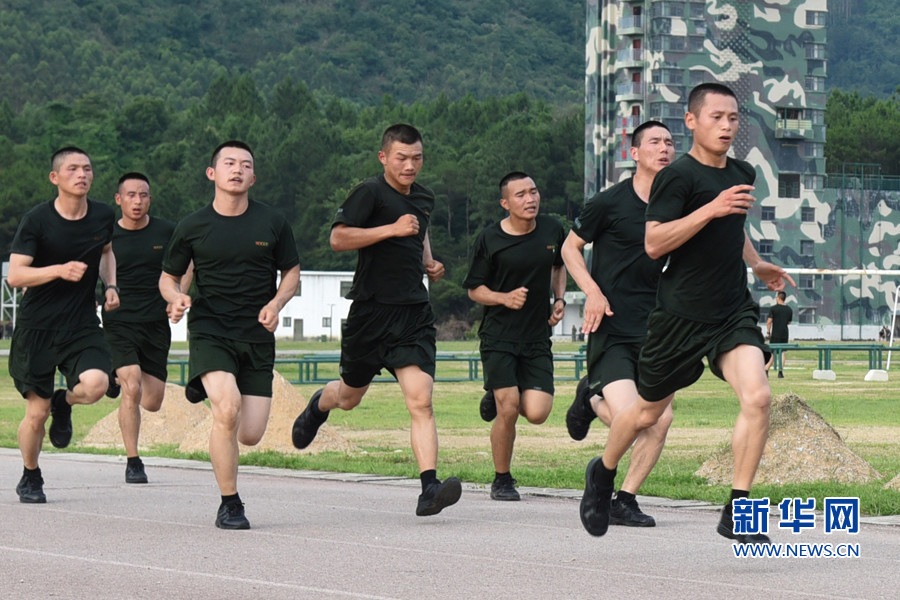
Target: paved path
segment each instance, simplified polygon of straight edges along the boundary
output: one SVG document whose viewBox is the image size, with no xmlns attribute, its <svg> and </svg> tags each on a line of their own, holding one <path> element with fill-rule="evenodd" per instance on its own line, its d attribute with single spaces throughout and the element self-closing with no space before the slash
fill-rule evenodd
<svg viewBox="0 0 900 600">
<path fill-rule="evenodd" d="M 708 505 L 642 497 L 644 510 L 656 517 L 659 526 L 649 529 L 612 528 L 604 538 L 592 538 L 583 531 L 578 516 L 578 491 L 525 490 L 522 503 L 494 503 L 482 486 L 466 486 L 460 503 L 431 518 L 413 516 L 419 482 L 393 478 L 241 467 L 239 484 L 253 530 L 221 531 L 212 526 L 219 497 L 207 462 L 146 458 L 150 485 L 125 485 L 124 458 L 47 452 L 41 459 L 48 505 L 20 505 L 13 490 L 21 474 L 21 460 L 16 450 L 0 449 L 0 597 L 18 599 L 283 599 L 488 599 L 665 598 L 870 599 L 900 597 L 900 529 L 895 518 L 864 524 L 858 535 L 824 534 L 821 526 L 796 536 L 782 530 L 772 533 L 775 543 L 858 543 L 860 558 L 735 559 L 731 543 L 714 532 L 718 514 Z"/>
</svg>

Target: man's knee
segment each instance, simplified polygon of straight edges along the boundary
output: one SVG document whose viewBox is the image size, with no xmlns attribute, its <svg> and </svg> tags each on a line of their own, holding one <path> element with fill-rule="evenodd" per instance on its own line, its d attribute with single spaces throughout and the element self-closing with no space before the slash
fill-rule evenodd
<svg viewBox="0 0 900 600">
<path fill-rule="evenodd" d="M 104 396 L 109 386 L 109 378 L 108 374 L 98 369 L 91 369 L 82 373 L 79 377 L 79 386 L 81 386 L 79 390 L 81 398 L 85 403 L 94 403 Z"/>
</svg>

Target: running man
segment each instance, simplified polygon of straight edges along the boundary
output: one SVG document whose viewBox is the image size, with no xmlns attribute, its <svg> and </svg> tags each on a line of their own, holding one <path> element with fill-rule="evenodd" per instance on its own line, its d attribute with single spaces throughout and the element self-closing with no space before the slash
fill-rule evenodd
<svg viewBox="0 0 900 600">
<path fill-rule="evenodd" d="M 18 429 L 18 440 L 25 470 L 16 490 L 22 503 L 46 503 L 42 475 L 38 462 L 47 419 L 52 416 L 49 437 L 53 447 L 64 448 L 69 445 L 73 432 L 71 419 L 72 405 L 96 403 L 108 388 L 111 363 L 109 347 L 100 328 L 95 308 L 95 290 L 99 276 L 105 285 L 105 308 L 112 311 L 119 303 L 115 276 L 116 266 L 110 242 L 116 215 L 110 206 L 87 198 L 93 179 L 92 161 L 84 150 L 69 146 L 56 151 L 51 158 L 50 182 L 58 189 L 56 198 L 32 208 L 20 222 L 11 247 L 8 281 L 12 287 L 27 288 L 20 307 L 10 347 L 9 371 L 17 389 L 27 401 L 25 415 Z M 53 391 L 56 368 L 66 379 L 67 387 Z"/>
<path fill-rule="evenodd" d="M 636 165 L 634 176 L 598 193 L 587 202 L 563 245 L 562 255 L 570 274 L 585 294 L 583 333 L 588 334 L 587 375 L 578 385 L 575 398 L 566 415 L 567 430 L 574 440 L 584 439 L 594 418 L 598 417 L 608 426 L 622 409 L 637 399 L 637 360 L 647 331 L 647 318 L 656 303 L 656 291 L 663 261 L 651 259 L 644 250 L 645 214 L 652 184 L 658 172 L 674 160 L 674 143 L 669 129 L 659 121 L 646 121 L 632 132 L 630 154 Z M 610 524 L 640 527 L 655 527 L 655 520 L 641 511 L 636 498 L 637 492 L 659 459 L 672 421 L 672 408 L 668 406 L 656 424 L 640 432 L 634 444 L 630 465 L 625 478 L 611 505 Z M 593 243 L 591 267 L 588 271 L 583 252 L 587 243 Z"/>
<path fill-rule="evenodd" d="M 212 408 L 213 424 L 210 440 L 210 459 L 222 497 L 215 524 L 221 529 L 250 529 L 237 488 L 239 444 L 256 445 L 265 434 L 271 403 L 275 346 L 274 335 L 280 311 L 297 291 L 300 274 L 299 259 L 290 225 L 275 209 L 249 198 L 249 191 L 256 181 L 254 155 L 248 144 L 233 139 L 219 145 L 213 153 L 205 176 L 214 183 L 215 194 L 212 203 L 188 216 L 177 225 L 165 255 L 158 287 L 169 306 L 170 320 L 177 323 L 189 307 L 189 379 L 185 393 L 189 401 L 198 402 L 208 397 Z M 196 294 L 193 299 L 179 285 L 193 260 Z M 281 280 L 276 289 L 276 271 L 280 271 Z"/>
<path fill-rule="evenodd" d="M 508 174 L 500 181 L 500 205 L 508 212 L 508 216 L 484 229 L 476 240 L 471 265 L 463 284 L 472 300 L 485 306 L 479 332 L 486 393 L 481 402 L 480 413 L 486 421 L 494 420 L 490 435 L 495 474 L 491 487 L 491 499 L 503 501 L 519 501 L 520 496 L 510 472 L 517 421 L 520 414 L 533 424 L 543 423 L 551 412 L 554 390 L 551 330 L 564 316 L 565 302 L 566 271 L 559 253 L 565 233 L 561 224 L 552 217 L 539 215 L 540 194 L 532 178 L 525 173 L 516 171 Z"/>
<path fill-rule="evenodd" d="M 741 543 L 769 543 L 764 534 L 733 534 L 732 500 L 748 496 L 768 435 L 771 393 L 764 369 L 769 353 L 758 324 L 759 308 L 748 291 L 745 262 L 774 291 L 793 281 L 781 268 L 760 259 L 744 229 L 746 215 L 753 202 L 755 169 L 748 163 L 726 156 L 738 131 L 738 102 L 733 92 L 723 84 L 709 83 L 696 86 L 690 94 L 685 123 L 693 133 L 692 150 L 658 173 L 652 186 L 646 217 L 645 249 L 652 259 L 668 257 L 668 265 L 660 277 L 656 307 L 649 316 L 647 336 L 638 363 L 638 398 L 618 413 L 613 420 L 604 454 L 590 461 L 586 471 L 586 486 L 580 508 L 581 521 L 590 535 L 604 536 L 610 521 L 611 500 L 618 462 L 642 431 L 656 424 L 670 405 L 675 392 L 694 383 L 703 373 L 702 357 L 706 357 L 712 372 L 732 385 L 741 405 L 731 441 L 735 459 L 733 488 L 718 525 L 717 533 Z M 585 323 L 592 329 L 599 314 Z"/>
<path fill-rule="evenodd" d="M 347 297 L 353 300 L 341 338 L 340 380 L 330 382 L 313 394 L 306 408 L 296 419 L 291 433 L 295 448 L 306 448 L 313 440 L 332 409 L 352 410 L 361 402 L 372 380 L 383 368 L 387 368 L 398 380 L 411 418 L 411 445 L 419 468 L 422 491 L 415 511 L 418 516 L 434 515 L 458 501 L 461 495 L 461 482 L 455 476 L 440 482 L 436 473 L 438 439 L 432 404 L 436 351 L 434 318 L 426 288 L 422 280 L 425 273 L 431 281 L 439 281 L 444 275 L 444 266 L 432 257 L 427 230 L 435 199 L 431 191 L 415 181 L 423 163 L 423 142 L 420 132 L 410 125 L 396 123 L 384 132 L 378 157 L 384 168 L 383 175 L 370 178 L 355 187 L 337 212 L 331 231 L 330 244 L 335 252 L 358 250 L 358 262 L 351 290 Z"/>
<path fill-rule="evenodd" d="M 119 179 L 115 201 L 123 213 L 113 229 L 112 245 L 116 260 L 116 275 L 121 305 L 115 310 L 102 310 L 103 330 L 112 352 L 112 366 L 122 392 L 118 415 L 127 459 L 125 483 L 138 484 L 149 482 L 144 467 L 138 453 L 138 444 L 141 422 L 141 408 L 150 412 L 159 411 L 164 397 L 171 333 L 166 312 L 166 303 L 160 294 L 158 285 L 164 251 L 170 240 L 176 224 L 148 215 L 152 199 L 148 177 L 141 173 L 130 172 Z M 185 277 L 180 284 L 185 289 L 190 286 Z"/>
</svg>

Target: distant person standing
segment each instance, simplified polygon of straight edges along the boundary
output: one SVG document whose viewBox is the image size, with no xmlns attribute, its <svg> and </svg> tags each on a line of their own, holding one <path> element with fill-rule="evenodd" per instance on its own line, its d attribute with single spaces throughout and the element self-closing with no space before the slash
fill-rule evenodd
<svg viewBox="0 0 900 600">
<path fill-rule="evenodd" d="M 114 210 L 106 204 L 88 199 L 93 177 L 92 163 L 87 153 L 77 147 L 65 147 L 52 154 L 49 179 L 59 190 L 56 198 L 32 208 L 20 222 L 11 247 L 8 282 L 13 287 L 26 288 L 10 346 L 9 371 L 17 389 L 27 401 L 24 417 L 18 429 L 18 442 L 24 465 L 24 473 L 16 489 L 22 503 L 46 503 L 42 475 L 38 463 L 48 417 L 52 417 L 48 435 L 53 446 L 63 449 L 69 445 L 73 432 L 71 419 L 72 405 L 92 404 L 102 398 L 108 387 L 111 364 L 109 347 L 99 326 L 95 304 L 95 290 L 99 276 L 105 284 L 105 307 L 110 310 L 119 305 L 115 276 L 115 260 L 110 243 L 115 219 Z M 66 378 L 66 387 L 53 391 L 56 369 Z"/>
<path fill-rule="evenodd" d="M 786 294 L 783 290 L 776 293 L 776 304 L 770 308 L 767 320 L 767 334 L 770 343 L 787 343 L 789 339 L 789 325 L 792 321 L 793 314 L 792 309 L 785 304 L 786 300 Z M 778 378 L 783 378 L 784 354 L 782 351 L 780 367 L 778 373 Z M 774 352 L 766 364 L 766 374 L 775 362 Z"/>
<path fill-rule="evenodd" d="M 551 330 L 564 316 L 566 272 L 560 252 L 565 236 L 564 228 L 555 218 L 539 214 L 540 194 L 532 178 L 525 173 L 516 171 L 508 174 L 500 181 L 500 205 L 509 212 L 507 217 L 486 227 L 477 238 L 469 271 L 463 283 L 470 298 L 484 306 L 484 313 L 479 332 L 486 393 L 479 404 L 483 420 L 494 421 L 490 435 L 495 473 L 490 495 L 493 500 L 516 501 L 521 498 L 510 472 L 517 421 L 520 414 L 531 423 L 542 424 L 550 414 L 554 395 L 553 361 L 550 338 Z"/>
<path fill-rule="evenodd" d="M 121 388 L 122 396 L 118 413 L 118 419 L 127 458 L 125 481 L 132 484 L 148 483 L 148 478 L 138 452 L 138 443 L 141 421 L 141 408 L 150 412 L 159 411 L 164 397 L 171 333 L 166 311 L 166 302 L 160 294 L 158 285 L 164 252 L 175 228 L 175 223 L 150 216 L 149 211 L 152 199 L 149 181 L 142 173 L 130 172 L 119 179 L 115 202 L 121 209 L 121 217 L 114 226 L 112 244 L 116 259 L 116 273 L 121 305 L 115 310 L 102 310 L 103 330 L 112 350 L 112 366 Z M 180 281 L 183 289 L 189 287 L 187 276 Z"/>
</svg>

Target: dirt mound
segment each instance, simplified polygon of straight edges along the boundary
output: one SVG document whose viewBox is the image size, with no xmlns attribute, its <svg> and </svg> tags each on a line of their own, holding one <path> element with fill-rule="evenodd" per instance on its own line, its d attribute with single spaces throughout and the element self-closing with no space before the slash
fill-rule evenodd
<svg viewBox="0 0 900 600">
<path fill-rule="evenodd" d="M 900 491 L 900 474 L 896 475 L 892 480 L 885 484 L 884 489 L 892 489 Z"/>
<path fill-rule="evenodd" d="M 863 483 L 882 477 L 879 473 L 846 446 L 837 431 L 795 394 L 785 394 L 774 399 L 770 410 L 770 429 L 768 441 L 754 482 L 758 484 L 774 484 L 827 481 L 843 483 Z M 706 479 L 710 484 L 729 485 L 733 478 L 733 452 L 730 444 L 705 462 L 695 474 Z"/>
<path fill-rule="evenodd" d="M 155 413 L 143 411 L 139 448 L 143 450 L 162 445 L 177 445 L 180 452 L 208 451 L 210 433 L 212 425 L 212 411 L 206 403 L 192 404 L 185 399 L 183 387 L 167 383 L 164 402 L 159 412 Z M 296 416 L 306 407 L 306 401 L 292 385 L 276 372 L 274 376 L 272 405 L 266 432 L 260 443 L 254 447 L 241 446 L 241 452 L 273 450 L 284 453 L 316 453 L 324 451 L 351 452 L 356 447 L 339 435 L 326 423 L 320 429 L 315 441 L 307 448 L 301 451 L 294 448 L 291 442 L 291 429 Z M 82 441 L 81 445 L 107 448 L 124 448 L 118 424 L 118 408 L 94 426 Z"/>
</svg>

